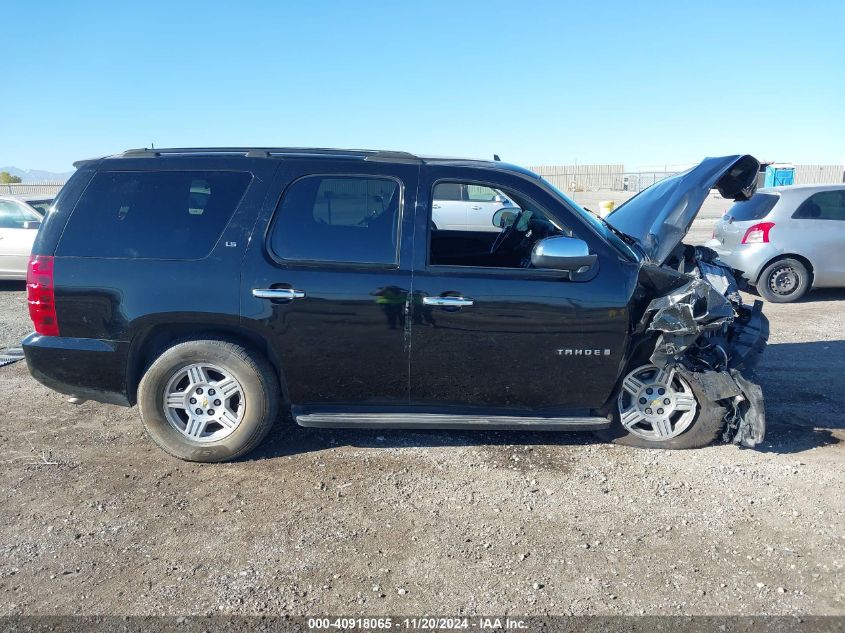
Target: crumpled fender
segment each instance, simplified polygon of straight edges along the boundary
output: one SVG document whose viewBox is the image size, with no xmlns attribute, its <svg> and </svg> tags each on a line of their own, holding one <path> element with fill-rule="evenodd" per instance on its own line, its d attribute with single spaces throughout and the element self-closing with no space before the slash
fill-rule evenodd
<svg viewBox="0 0 845 633">
<path fill-rule="evenodd" d="M 687 381 L 696 383 L 700 394 L 725 408 L 725 428 L 722 440 L 751 448 L 762 442 L 765 435 L 765 411 L 761 388 L 740 373 L 739 368 L 752 369 L 768 338 L 768 322 L 762 314 L 760 301 L 752 307 L 743 304 L 731 270 L 719 261 L 710 249 L 697 247 L 689 251 L 683 260 L 695 262 L 692 270 L 686 273 L 666 268 L 641 270 L 641 282 L 647 284 L 653 292 L 661 285 L 664 293 L 649 302 L 635 328 L 635 334 L 659 333 L 649 360 L 658 367 L 674 366 Z"/>
<path fill-rule="evenodd" d="M 714 402 L 724 402 L 726 410 L 726 426 L 722 438 L 724 442 L 737 444 L 747 447 L 753 447 L 762 442 L 765 436 L 765 410 L 762 393 L 760 386 L 744 378 L 740 372 L 734 369 L 727 371 L 691 371 L 679 365 L 676 370 L 688 381 L 696 383 L 705 397 Z"/>
<path fill-rule="evenodd" d="M 660 332 L 654 352 L 649 360 L 657 366 L 664 366 L 671 360 L 683 354 L 699 337 L 705 330 L 718 330 L 725 324 L 733 321 L 735 314 L 732 304 L 709 283 L 701 278 L 694 278 L 690 282 L 663 296 L 652 300 L 644 312 L 637 330 Z"/>
</svg>

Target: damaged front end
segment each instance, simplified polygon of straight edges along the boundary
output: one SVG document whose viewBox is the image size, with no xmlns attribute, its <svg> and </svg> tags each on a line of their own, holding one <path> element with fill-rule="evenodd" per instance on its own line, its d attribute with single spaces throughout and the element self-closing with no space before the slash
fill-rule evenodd
<svg viewBox="0 0 845 633">
<path fill-rule="evenodd" d="M 702 395 L 726 410 L 723 440 L 751 448 L 762 442 L 765 434 L 765 411 L 760 387 L 748 379 L 768 339 L 769 329 L 768 321 L 762 313 L 762 302 L 758 300 L 751 306 L 743 304 L 732 271 L 718 260 L 714 251 L 705 247 L 691 247 L 681 244 L 663 266 L 645 262 L 640 271 L 640 300 L 644 308 L 633 333 L 638 344 L 655 344 L 649 360 L 659 368 L 673 368 L 689 381 L 696 383 Z"/>
</svg>

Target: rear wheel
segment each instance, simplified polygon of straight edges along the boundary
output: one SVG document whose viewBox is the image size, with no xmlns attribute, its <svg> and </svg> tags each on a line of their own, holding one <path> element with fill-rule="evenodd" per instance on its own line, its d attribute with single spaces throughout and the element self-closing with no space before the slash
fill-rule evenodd
<svg viewBox="0 0 845 633">
<path fill-rule="evenodd" d="M 697 385 L 684 379 L 674 368 L 659 368 L 651 364 L 638 367 L 625 376 L 617 401 L 613 425 L 609 430 L 599 432 L 599 436 L 614 443 L 647 448 L 684 449 L 706 446 L 718 438 L 724 427 L 724 409 L 704 398 Z"/>
<path fill-rule="evenodd" d="M 236 343 L 220 340 L 211 339 L 180 342 L 163 351 L 148 368 L 139 385 L 138 400 L 142 419 L 149 435 L 163 450 L 180 459 L 203 462 L 219 462 L 237 458 L 255 448 L 267 434 L 278 415 L 279 389 L 274 370 L 263 357 Z"/>
<path fill-rule="evenodd" d="M 770 263 L 762 272 L 756 287 L 758 291 L 767 301 L 775 303 L 784 303 L 796 301 L 805 295 L 810 287 L 810 275 L 805 265 L 798 260 L 791 258 L 786 258 Z"/>
</svg>

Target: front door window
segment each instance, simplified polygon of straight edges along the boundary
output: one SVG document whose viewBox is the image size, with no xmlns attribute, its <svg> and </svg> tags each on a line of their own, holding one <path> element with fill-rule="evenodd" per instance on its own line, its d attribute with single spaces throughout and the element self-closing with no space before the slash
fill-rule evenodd
<svg viewBox="0 0 845 633">
<path fill-rule="evenodd" d="M 460 266 L 494 268 L 531 268 L 531 249 L 542 238 L 558 235 L 572 236 L 571 231 L 550 219 L 550 215 L 539 205 L 518 192 L 500 189 L 472 182 L 442 182 L 436 184 L 433 191 L 432 218 L 437 226 L 437 208 L 441 195 L 448 191 L 461 190 L 475 197 L 477 201 L 468 201 L 470 213 L 477 212 L 481 214 L 473 223 L 469 222 L 461 228 L 451 230 L 433 226 L 430 233 L 428 263 L 433 266 Z"/>
</svg>

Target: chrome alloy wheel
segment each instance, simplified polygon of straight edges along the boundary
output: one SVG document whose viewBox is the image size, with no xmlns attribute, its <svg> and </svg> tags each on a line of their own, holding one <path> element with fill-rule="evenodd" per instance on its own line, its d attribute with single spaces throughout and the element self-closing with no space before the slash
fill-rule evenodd
<svg viewBox="0 0 845 633">
<path fill-rule="evenodd" d="M 768 285 L 772 292 L 778 295 L 785 296 L 789 295 L 796 291 L 800 283 L 800 279 L 798 274 L 792 266 L 785 264 L 777 268 L 769 274 Z"/>
<path fill-rule="evenodd" d="M 695 417 L 697 409 L 697 402 L 690 386 L 673 368 L 659 368 L 653 365 L 644 365 L 632 371 L 624 378 L 618 400 L 620 420 L 624 428 L 632 434 L 651 441 L 665 441 L 676 437 L 688 429 Z"/>
<path fill-rule="evenodd" d="M 239 425 L 243 417 L 245 406 L 243 386 L 229 373 L 220 367 L 209 364 L 190 364 L 177 371 L 167 383 L 163 396 L 163 411 L 168 422 L 177 430 L 191 440 L 200 442 L 217 441 L 230 435 Z"/>
</svg>

